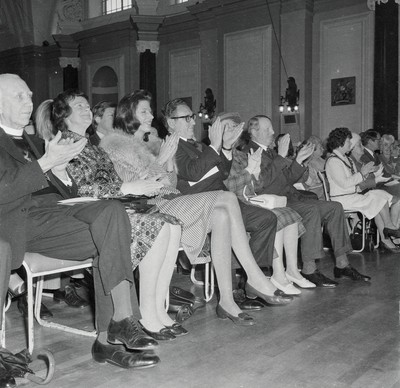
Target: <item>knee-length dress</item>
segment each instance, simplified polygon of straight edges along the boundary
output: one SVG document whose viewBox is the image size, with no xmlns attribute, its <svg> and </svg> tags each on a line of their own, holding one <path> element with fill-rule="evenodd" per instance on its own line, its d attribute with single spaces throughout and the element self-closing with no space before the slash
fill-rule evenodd
<svg viewBox="0 0 400 388">
<path fill-rule="evenodd" d="M 123 182 L 118 175 L 115 170 L 112 162 L 104 150 L 96 146 L 87 143 L 84 149 L 76 158 L 71 161 L 67 167 L 68 172 L 73 178 L 78 187 L 78 196 L 85 197 L 107 198 L 112 197 L 118 198 L 124 196 L 120 189 Z M 146 255 L 149 250 L 152 246 L 163 226 L 167 223 L 178 225 L 182 222 L 170 215 L 157 212 L 151 214 L 137 213 L 133 210 L 127 209 L 127 213 L 131 224 L 131 254 L 132 268 L 135 269 L 140 262 Z M 70 137 L 77 140 L 83 137 L 71 131 L 64 131 L 63 138 Z"/>
<path fill-rule="evenodd" d="M 332 156 L 326 161 L 326 172 L 329 183 L 331 200 L 340 202 L 345 210 L 357 210 L 364 214 L 367 218 L 372 219 L 379 213 L 386 204 L 390 206 L 393 196 L 385 191 L 381 190 L 371 190 L 362 195 L 358 184 L 364 180 L 361 173 L 357 171 L 353 161 L 335 150 Z"/>
</svg>

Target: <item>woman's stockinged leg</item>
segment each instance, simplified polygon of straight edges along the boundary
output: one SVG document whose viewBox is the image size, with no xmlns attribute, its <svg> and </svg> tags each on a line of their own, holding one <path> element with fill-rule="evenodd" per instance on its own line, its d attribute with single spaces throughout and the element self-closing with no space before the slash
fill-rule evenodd
<svg viewBox="0 0 400 388">
<path fill-rule="evenodd" d="M 167 224 L 170 230 L 169 233 L 170 234 L 169 243 L 166 251 L 165 258 L 160 270 L 156 288 L 156 307 L 159 321 L 165 326 L 171 326 L 175 321 L 166 313 L 165 304 L 166 296 L 169 291 L 169 288 L 175 265 L 179 248 L 181 236 L 181 225 L 175 225 Z"/>
<path fill-rule="evenodd" d="M 225 208 L 216 205 L 213 212 L 212 217 L 211 248 L 211 254 L 220 293 L 220 298 L 219 303 L 223 309 L 234 316 L 236 316 L 242 312 L 233 299 L 232 289 L 231 260 L 231 232 L 229 226 L 230 218 Z"/>
<path fill-rule="evenodd" d="M 290 284 L 285 275 L 285 269 L 283 263 L 283 253 L 284 237 L 286 233 L 286 228 L 285 228 L 280 230 L 280 231 L 276 233 L 274 246 L 277 253 L 278 257 L 274 258 L 272 263 L 273 271 L 273 277 L 279 284 L 284 285 Z"/>
<path fill-rule="evenodd" d="M 147 330 L 152 331 L 160 331 L 164 326 L 158 317 L 156 301 L 157 289 L 157 285 L 159 278 L 161 269 L 163 265 L 168 247 L 170 238 L 170 228 L 166 223 L 162 228 L 153 244 L 153 245 L 139 265 L 140 277 L 139 287 L 140 293 L 140 310 L 142 317 L 140 321 Z"/>
<path fill-rule="evenodd" d="M 224 209 L 229 216 L 229 221 L 225 224 L 230 226 L 231 245 L 240 263 L 246 272 L 248 279 L 248 283 L 262 293 L 269 295 L 273 295 L 276 290 L 276 287 L 265 276 L 257 264 L 249 246 L 246 232 L 244 226 L 240 209 L 236 196 L 233 193 L 225 192 L 219 196 L 216 206 Z"/>
<path fill-rule="evenodd" d="M 283 242 L 286 258 L 286 272 L 291 276 L 295 278 L 300 280 L 303 278 L 298 269 L 298 224 L 294 223 L 286 227 L 284 235 Z"/>
</svg>

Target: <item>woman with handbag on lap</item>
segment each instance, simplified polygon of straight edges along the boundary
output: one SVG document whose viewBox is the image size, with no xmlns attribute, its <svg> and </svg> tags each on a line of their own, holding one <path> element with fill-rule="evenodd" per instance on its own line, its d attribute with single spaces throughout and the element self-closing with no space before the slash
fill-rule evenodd
<svg viewBox="0 0 400 388">
<path fill-rule="evenodd" d="M 355 164 L 351 158 L 346 155 L 351 151 L 351 141 L 352 135 L 349 129 L 345 128 L 337 128 L 330 132 L 327 142 L 327 150 L 333 154 L 327 159 L 326 166 L 326 172 L 330 188 L 330 195 L 332 200 L 340 202 L 345 210 L 348 209 L 361 211 L 368 219 L 374 219 L 381 237 L 383 246 L 387 249 L 397 251 L 394 245 L 390 240 L 390 237 L 400 237 L 400 231 L 396 225 L 398 219 L 400 204 L 399 199 L 382 190 L 370 190 L 362 194 L 360 184 L 367 179 L 369 175 L 377 169 L 372 162 L 366 164 L 362 166 L 360 171 L 357 171 Z"/>
</svg>

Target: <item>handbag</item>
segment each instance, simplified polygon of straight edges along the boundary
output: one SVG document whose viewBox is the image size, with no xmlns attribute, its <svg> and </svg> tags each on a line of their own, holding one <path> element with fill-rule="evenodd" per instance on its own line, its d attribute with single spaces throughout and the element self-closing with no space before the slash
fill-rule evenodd
<svg viewBox="0 0 400 388">
<path fill-rule="evenodd" d="M 360 250 L 362 246 L 362 243 L 363 233 L 361 221 L 358 221 L 357 223 L 350 234 L 350 239 L 353 250 Z M 374 249 L 375 242 L 374 241 L 374 234 L 376 234 L 369 226 L 365 231 L 365 244 L 364 251 L 368 252 L 372 252 Z"/>
<path fill-rule="evenodd" d="M 247 202 L 253 205 L 268 209 L 272 209 L 282 207 L 286 207 L 287 203 L 287 196 L 279 196 L 274 194 L 248 195 L 246 195 L 247 184 L 243 190 L 243 196 Z"/>
</svg>

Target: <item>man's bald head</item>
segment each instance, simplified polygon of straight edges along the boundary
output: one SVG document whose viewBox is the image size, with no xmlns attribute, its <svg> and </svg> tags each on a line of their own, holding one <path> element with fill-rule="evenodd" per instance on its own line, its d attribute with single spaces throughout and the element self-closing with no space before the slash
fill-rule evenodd
<svg viewBox="0 0 400 388">
<path fill-rule="evenodd" d="M 0 124 L 15 129 L 23 129 L 29 122 L 33 108 L 32 99 L 32 93 L 26 83 L 16 74 L 0 74 Z"/>
</svg>

